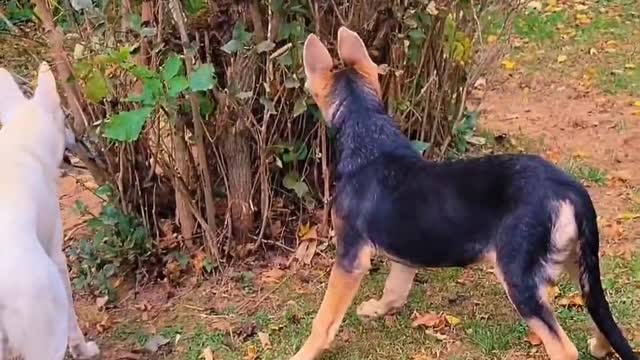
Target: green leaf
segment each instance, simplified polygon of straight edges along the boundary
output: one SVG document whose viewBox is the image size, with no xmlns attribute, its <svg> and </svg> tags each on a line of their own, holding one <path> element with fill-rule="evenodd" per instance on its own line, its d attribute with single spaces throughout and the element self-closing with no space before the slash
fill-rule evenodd
<svg viewBox="0 0 640 360">
<path fill-rule="evenodd" d="M 113 195 L 114 191 L 113 187 L 109 184 L 106 184 L 101 186 L 96 190 L 95 194 L 100 197 L 106 200 L 110 199 Z"/>
<path fill-rule="evenodd" d="M 147 119 L 151 114 L 153 110 L 153 107 L 146 107 L 136 110 L 122 112 L 112 117 L 108 123 L 105 126 L 104 136 L 108 138 L 120 141 L 131 142 L 137 140 Z"/>
<path fill-rule="evenodd" d="M 303 96 L 303 98 L 299 98 L 294 105 L 293 113 L 293 117 L 297 117 L 305 112 L 307 108 L 306 100 Z"/>
<path fill-rule="evenodd" d="M 181 57 L 176 54 L 171 54 L 164 64 L 162 70 L 161 74 L 164 81 L 168 81 L 173 78 L 181 72 L 183 65 L 183 61 Z"/>
<path fill-rule="evenodd" d="M 136 14 L 131 14 L 129 18 L 129 20 L 132 29 L 139 32 L 141 30 L 142 26 L 142 19 L 140 15 Z"/>
<path fill-rule="evenodd" d="M 196 69 L 191 75 L 189 80 L 189 84 L 190 88 L 194 91 L 205 91 L 211 89 L 215 86 L 215 82 L 214 71 L 213 65 L 209 64 L 203 64 Z"/>
<path fill-rule="evenodd" d="M 134 76 L 141 79 L 150 78 L 155 78 L 159 75 L 147 67 L 145 66 L 136 65 L 132 67 L 129 70 Z"/>
<path fill-rule="evenodd" d="M 156 78 L 145 78 L 143 81 L 143 88 L 142 103 L 145 105 L 155 105 L 160 97 L 161 97 L 163 92 L 163 88 L 162 84 L 160 80 Z"/>
<path fill-rule="evenodd" d="M 215 109 L 214 104 L 209 97 L 199 94 L 200 106 L 200 112 L 204 119 L 208 119 Z"/>
<path fill-rule="evenodd" d="M 417 140 L 416 140 L 411 141 L 411 142 L 413 146 L 419 154 L 423 155 L 424 153 L 430 149 L 431 145 L 429 142 L 425 142 Z"/>
<path fill-rule="evenodd" d="M 232 38 L 238 41 L 243 45 L 248 42 L 251 38 L 253 34 L 246 31 L 246 27 L 243 21 L 237 21 L 234 26 L 233 32 L 232 34 Z"/>
<path fill-rule="evenodd" d="M 305 196 L 308 193 L 309 189 L 305 182 L 301 179 L 297 172 L 293 171 L 287 174 L 283 179 L 283 186 L 288 189 L 293 191 L 301 198 Z"/>
<path fill-rule="evenodd" d="M 240 41 L 233 39 L 231 40 L 221 47 L 221 51 L 222 50 L 230 54 L 232 54 L 236 52 L 243 47 Z"/>
<path fill-rule="evenodd" d="M 104 99 L 107 95 L 108 89 L 107 81 L 101 71 L 94 69 L 89 76 L 86 81 L 86 95 L 92 102 L 97 103 Z"/>
<path fill-rule="evenodd" d="M 74 66 L 74 72 L 76 76 L 82 79 L 86 78 L 92 71 L 94 67 L 95 66 L 90 63 L 86 62 L 77 62 Z"/>
<path fill-rule="evenodd" d="M 272 50 L 275 48 L 275 44 L 267 39 L 256 46 L 256 50 L 258 53 L 267 52 Z"/>
<path fill-rule="evenodd" d="M 185 76 L 178 76 L 170 79 L 166 82 L 168 94 L 171 97 L 177 97 L 178 95 L 189 87 L 189 83 Z"/>
<path fill-rule="evenodd" d="M 263 96 L 261 97 L 260 97 L 259 101 L 265 108 L 269 113 L 270 114 L 277 114 L 273 101 Z"/>
</svg>

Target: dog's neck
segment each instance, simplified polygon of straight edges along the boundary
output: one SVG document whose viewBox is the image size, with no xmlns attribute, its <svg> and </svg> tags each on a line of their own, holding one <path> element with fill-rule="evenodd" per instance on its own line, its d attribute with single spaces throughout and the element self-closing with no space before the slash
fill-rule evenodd
<svg viewBox="0 0 640 360">
<path fill-rule="evenodd" d="M 337 170 L 339 176 L 349 175 L 385 153 L 401 153 L 411 156 L 420 157 L 409 141 L 402 133 L 396 123 L 386 112 L 381 101 L 373 92 L 368 89 L 363 90 L 361 86 L 350 79 L 346 79 L 336 86 L 336 94 L 337 100 L 333 108 L 332 122 L 337 141 L 338 163 Z"/>
</svg>

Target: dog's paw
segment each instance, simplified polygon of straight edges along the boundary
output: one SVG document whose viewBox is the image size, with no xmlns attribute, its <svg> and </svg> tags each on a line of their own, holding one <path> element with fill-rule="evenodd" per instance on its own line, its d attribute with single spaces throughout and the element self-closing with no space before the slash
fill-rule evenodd
<svg viewBox="0 0 640 360">
<path fill-rule="evenodd" d="M 99 348 L 95 342 L 90 341 L 90 342 L 83 343 L 77 344 L 70 346 L 71 354 L 74 359 L 83 359 L 81 360 L 89 359 L 93 359 L 98 357 L 100 353 Z"/>
<path fill-rule="evenodd" d="M 356 311 L 357 315 L 361 318 L 367 318 L 371 319 L 379 317 L 385 315 L 388 310 L 381 302 L 375 299 L 371 299 L 364 302 L 359 305 Z"/>
<path fill-rule="evenodd" d="M 604 358 L 612 351 L 611 347 L 607 344 L 603 344 L 596 338 L 590 338 L 588 341 L 589 353 L 594 357 L 598 359 L 600 359 Z"/>
</svg>

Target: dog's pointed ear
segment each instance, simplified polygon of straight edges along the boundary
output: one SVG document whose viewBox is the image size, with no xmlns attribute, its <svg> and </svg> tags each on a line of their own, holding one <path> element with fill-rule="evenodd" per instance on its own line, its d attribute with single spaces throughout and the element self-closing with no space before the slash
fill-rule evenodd
<svg viewBox="0 0 640 360">
<path fill-rule="evenodd" d="M 367 49 L 363 41 L 357 33 L 343 26 L 338 29 L 337 45 L 339 57 L 340 57 L 346 66 L 354 67 L 360 65 L 371 65 L 375 66 L 375 64 L 370 57 L 367 51 Z"/>
<path fill-rule="evenodd" d="M 4 114 L 10 112 L 14 107 L 22 102 L 26 101 L 26 98 L 15 81 L 12 75 L 4 68 L 0 68 L 0 125 L 5 121 Z"/>
<path fill-rule="evenodd" d="M 357 33 L 343 26 L 338 29 L 337 46 L 339 56 L 345 65 L 353 68 L 361 74 L 375 91 L 378 96 L 381 96 L 381 90 L 378 78 L 379 68 L 373 61 L 369 55 L 366 47 L 363 41 Z"/>
<path fill-rule="evenodd" d="M 312 80 L 317 77 L 330 73 L 333 67 L 333 61 L 330 54 L 326 48 L 315 34 L 310 34 L 305 41 L 303 53 L 303 60 L 306 77 Z"/>
<path fill-rule="evenodd" d="M 43 62 L 39 68 L 37 84 L 33 99 L 37 101 L 44 106 L 51 109 L 59 108 L 60 104 L 60 98 L 57 89 L 56 81 L 53 73 L 49 66 L 46 62 Z"/>
</svg>

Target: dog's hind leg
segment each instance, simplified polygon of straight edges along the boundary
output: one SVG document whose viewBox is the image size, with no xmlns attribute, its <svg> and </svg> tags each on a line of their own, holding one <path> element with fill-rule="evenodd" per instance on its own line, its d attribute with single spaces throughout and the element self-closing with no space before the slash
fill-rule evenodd
<svg viewBox="0 0 640 360">
<path fill-rule="evenodd" d="M 410 291 L 412 287 L 413 280 L 417 271 L 417 268 L 407 266 L 392 260 L 390 272 L 386 280 L 382 297 L 378 300 L 372 299 L 362 303 L 357 309 L 358 316 L 365 318 L 374 318 L 382 316 L 394 310 L 401 308 L 405 304 Z"/>
<path fill-rule="evenodd" d="M 292 360 L 313 360 L 324 350 L 329 347 L 338 330 L 341 323 L 359 288 L 361 281 L 370 268 L 370 259 L 373 251 L 370 246 L 360 246 L 347 256 L 339 256 L 331 272 L 327 289 L 319 310 L 313 321 L 311 333 L 302 348 L 293 356 Z M 354 266 L 345 266 L 345 262 L 352 262 Z"/>
<path fill-rule="evenodd" d="M 63 236 L 62 221 L 57 224 L 54 236 L 52 254 L 50 255 L 57 268 L 58 272 L 61 277 L 64 284 L 69 306 L 68 331 L 70 352 L 73 357 L 79 359 L 92 359 L 99 355 L 99 348 L 95 342 L 87 342 L 79 325 L 75 310 L 73 296 L 65 254 L 62 250 L 63 242 Z"/>
</svg>

